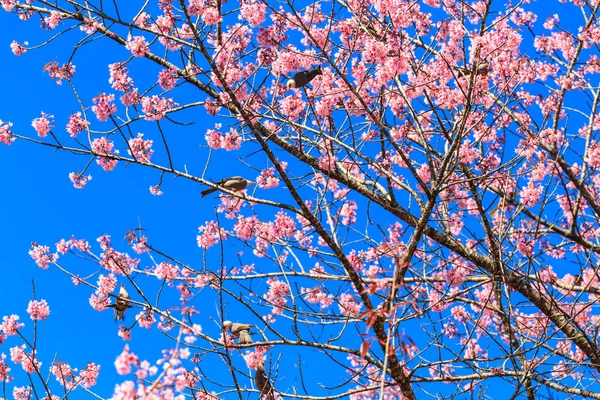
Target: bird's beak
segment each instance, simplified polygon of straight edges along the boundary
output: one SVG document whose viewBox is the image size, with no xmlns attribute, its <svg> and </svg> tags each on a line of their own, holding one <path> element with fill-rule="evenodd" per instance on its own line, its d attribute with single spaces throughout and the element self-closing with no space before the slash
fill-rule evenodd
<svg viewBox="0 0 600 400">
<path fill-rule="evenodd" d="M 247 184 L 248 186 L 256 183 L 252 181 L 248 181 Z"/>
</svg>

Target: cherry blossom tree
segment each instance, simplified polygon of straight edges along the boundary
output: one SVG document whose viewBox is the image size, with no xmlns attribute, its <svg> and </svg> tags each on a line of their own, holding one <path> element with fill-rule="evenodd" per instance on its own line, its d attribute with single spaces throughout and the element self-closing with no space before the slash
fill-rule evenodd
<svg viewBox="0 0 600 400">
<path fill-rule="evenodd" d="M 48 40 L 37 43 L 11 41 L 12 52 L 23 58 L 42 47 L 72 50 L 67 57 L 48 60 L 43 74 L 71 90 L 79 108 L 37 110 L 31 127 L 0 121 L 0 142 L 12 147 L 32 143 L 71 154 L 73 191 L 95 184 L 92 176 L 126 167 L 154 172 L 148 196 L 170 196 L 163 183 L 167 176 L 218 190 L 197 203 L 207 208 L 206 220 L 199 221 L 196 241 L 205 258 L 187 260 L 166 252 L 142 229 L 108 233 L 100 238 L 57 238 L 55 243 L 33 243 L 29 254 L 39 267 L 63 272 L 99 313 L 116 304 L 121 283 L 129 293 L 124 319 L 115 333 L 128 341 L 114 364 L 123 377 L 112 393 L 96 393 L 101 398 L 280 398 L 284 399 L 467 398 L 600 398 L 599 296 L 600 220 L 600 115 L 599 0 L 548 1 L 535 5 L 527 1 L 386 0 L 282 1 L 160 0 L 156 1 L 0 0 L 3 10 L 23 20 L 38 21 Z M 76 370 L 65 362 L 38 360 L 34 340 L 22 332 L 24 317 L 6 315 L 0 327 L 0 343 L 11 351 L 0 356 L 0 381 L 13 385 L 14 398 L 57 398 L 74 390 L 93 392 L 101 368 L 92 361 Z M 154 328 L 172 340 L 155 363 L 136 356 L 136 332 Z M 253 343 L 240 344 L 222 325 L 225 320 L 250 324 Z M 36 325 L 60 310 L 34 298 L 27 311 Z M 185 152 L 176 132 L 197 130 L 205 147 Z M 320 66 L 322 72 L 303 88 L 286 87 L 289 77 Z M 106 62 L 104 81 L 85 73 L 93 47 L 102 46 L 93 62 Z M 219 179 L 240 175 L 257 185 L 234 190 L 216 185 Z M 31 376 L 28 382 L 10 382 L 17 363 Z M 93 94 L 80 88 L 84 85 L 98 84 Z M 188 170 L 193 160 L 202 159 L 202 167 Z M 48 368 L 59 383 L 48 383 Z"/>
</svg>

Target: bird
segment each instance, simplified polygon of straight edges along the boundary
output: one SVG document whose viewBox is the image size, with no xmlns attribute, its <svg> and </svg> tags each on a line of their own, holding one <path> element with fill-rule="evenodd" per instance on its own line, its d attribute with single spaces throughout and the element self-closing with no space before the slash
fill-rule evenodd
<svg viewBox="0 0 600 400">
<path fill-rule="evenodd" d="M 316 67 L 318 68 L 312 70 L 306 71 L 302 71 L 297 73 L 290 79 L 286 82 L 286 86 L 288 89 L 295 88 L 300 88 L 305 86 L 309 83 L 318 75 L 322 75 L 322 71 L 320 66 Z"/>
<path fill-rule="evenodd" d="M 505 210 L 507 207 L 507 201 L 505 197 L 502 197 L 498 203 L 489 213 L 490 216 L 494 219 L 496 219 L 500 212 Z"/>
<path fill-rule="evenodd" d="M 265 368 L 263 363 L 260 363 L 257 368 L 255 376 L 255 382 L 257 389 L 261 391 L 261 396 L 263 396 L 268 400 L 275 400 L 275 396 L 273 388 L 270 382 L 268 377 L 265 372 Z"/>
<path fill-rule="evenodd" d="M 255 182 L 247 180 L 240 176 L 233 176 L 235 177 L 226 178 L 219 181 L 214 184 L 227 190 L 236 191 L 240 191 L 244 189 L 248 186 L 254 184 Z M 220 189 L 217 187 L 215 188 L 211 187 L 201 192 L 202 197 L 204 197 Z"/>
<path fill-rule="evenodd" d="M 487 75 L 489 71 L 490 66 L 489 62 L 484 60 L 478 64 L 475 70 L 475 74 L 478 75 Z M 457 75 L 460 77 L 467 76 L 471 74 L 471 69 L 458 67 L 458 71 Z"/>
<path fill-rule="evenodd" d="M 114 308 L 114 313 L 115 321 L 124 320 L 124 316 L 125 312 L 130 306 L 130 297 L 123 284 L 121 284 L 119 292 L 116 299 L 115 303 L 108 306 L 109 307 Z"/>
<path fill-rule="evenodd" d="M 515 190 L 511 189 L 508 193 L 500 193 L 501 197 L 497 205 L 493 209 L 489 211 L 489 215 L 495 220 L 500 213 L 500 212 L 505 211 L 511 204 L 515 197 Z"/>
<path fill-rule="evenodd" d="M 223 321 L 223 330 L 228 329 L 238 340 L 238 345 L 249 344 L 254 343 L 248 331 L 253 327 L 249 324 L 233 323 L 230 321 Z"/>
</svg>

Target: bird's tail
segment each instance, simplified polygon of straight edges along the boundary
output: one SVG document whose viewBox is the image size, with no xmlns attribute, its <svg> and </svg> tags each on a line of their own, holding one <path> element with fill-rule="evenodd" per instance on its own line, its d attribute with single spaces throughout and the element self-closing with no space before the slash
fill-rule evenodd
<svg viewBox="0 0 600 400">
<path fill-rule="evenodd" d="M 201 192 L 201 196 L 204 197 L 218 190 L 215 188 L 209 188 L 207 189 L 206 189 Z"/>
<path fill-rule="evenodd" d="M 116 308 L 114 310 L 114 315 L 115 321 L 118 321 L 126 319 L 124 318 L 125 310 L 120 310 Z"/>
<path fill-rule="evenodd" d="M 244 330 L 239 333 L 239 337 L 238 344 L 241 345 L 246 344 L 250 344 L 254 343 L 251 337 L 248 332 Z"/>
</svg>

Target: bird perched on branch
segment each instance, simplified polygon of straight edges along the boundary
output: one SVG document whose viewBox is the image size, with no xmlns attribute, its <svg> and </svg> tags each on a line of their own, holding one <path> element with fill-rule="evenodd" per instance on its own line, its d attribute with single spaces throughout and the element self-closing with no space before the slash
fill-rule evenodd
<svg viewBox="0 0 600 400">
<path fill-rule="evenodd" d="M 118 296 L 117 294 L 115 303 L 108 306 L 109 307 L 114 308 L 114 316 L 116 321 L 124 320 L 124 314 L 127 309 L 130 308 L 130 297 L 123 284 L 121 284 Z"/>
<path fill-rule="evenodd" d="M 300 88 L 305 86 L 309 83 L 318 75 L 322 75 L 322 71 L 320 66 L 316 67 L 318 68 L 308 71 L 302 71 L 297 73 L 290 79 L 286 82 L 286 86 L 288 89 L 295 88 Z"/>
<path fill-rule="evenodd" d="M 254 184 L 255 182 L 247 180 L 240 176 L 233 176 L 235 177 L 226 178 L 215 183 L 215 185 L 227 190 L 234 191 L 239 191 L 243 190 L 248 186 Z M 202 198 L 220 189 L 218 188 L 209 188 L 201 192 Z"/>
<path fill-rule="evenodd" d="M 232 323 L 231 321 L 223 321 L 223 330 L 228 329 L 238 340 L 238 345 L 248 344 L 252 344 L 253 341 L 249 334 L 249 330 L 253 327 L 249 324 Z"/>
<path fill-rule="evenodd" d="M 267 375 L 266 374 L 264 364 L 260 363 L 256 371 L 255 378 L 255 382 L 257 389 L 261 391 L 261 396 L 268 400 L 275 400 L 275 396 L 273 388 L 271 384 Z"/>
<path fill-rule="evenodd" d="M 478 75 L 487 75 L 489 71 L 490 66 L 489 62 L 488 62 L 484 60 L 480 62 L 477 66 L 475 70 L 475 74 Z M 470 68 L 466 68 L 458 67 L 458 71 L 457 73 L 458 77 L 468 76 L 472 72 Z"/>
</svg>

